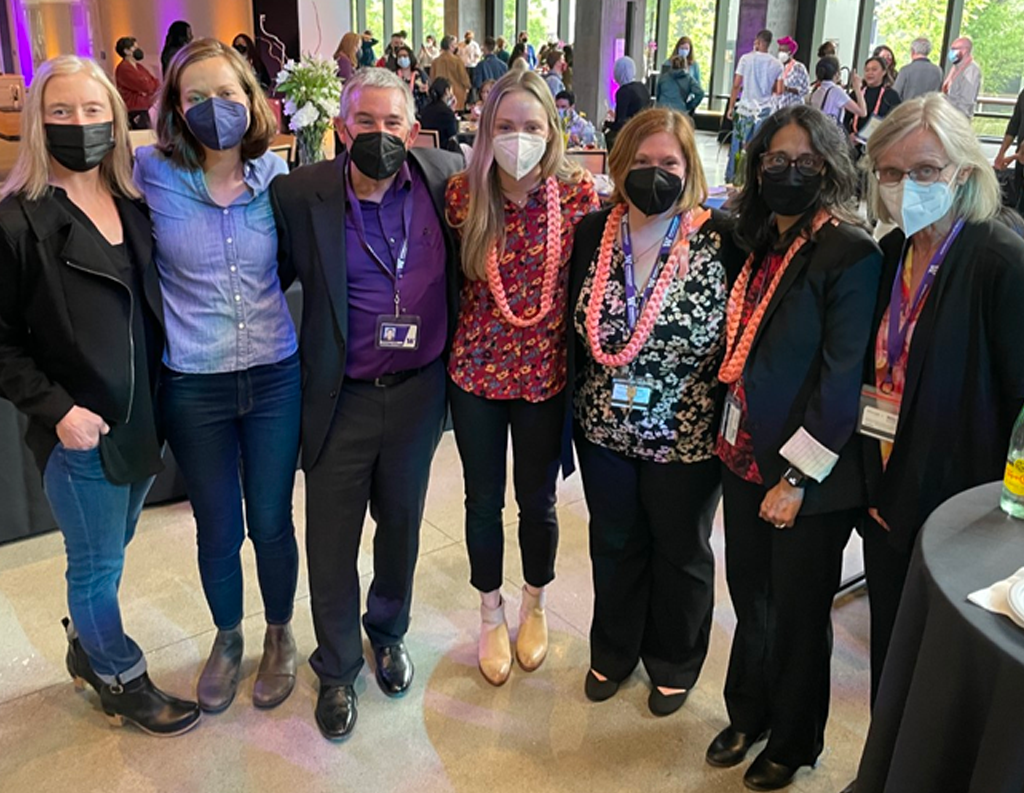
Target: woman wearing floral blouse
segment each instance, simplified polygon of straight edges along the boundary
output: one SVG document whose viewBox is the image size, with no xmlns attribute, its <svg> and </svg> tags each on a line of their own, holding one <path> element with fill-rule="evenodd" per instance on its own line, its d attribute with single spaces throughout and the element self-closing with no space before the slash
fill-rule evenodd
<svg viewBox="0 0 1024 793">
<path fill-rule="evenodd" d="M 709 539 L 719 492 L 720 472 L 715 456 L 717 373 L 724 347 L 727 274 L 720 255 L 723 245 L 722 222 L 700 206 L 708 190 L 689 122 L 677 112 L 657 107 L 635 116 L 626 126 L 610 161 L 615 207 L 586 218 L 577 231 L 570 277 L 570 372 L 574 377 L 575 440 L 590 514 L 590 545 L 595 593 L 591 638 L 591 667 L 586 677 L 585 693 L 594 702 L 609 699 L 642 659 L 652 684 L 648 707 L 658 716 L 677 711 L 697 679 L 707 652 L 713 603 L 714 561 Z"/>
<path fill-rule="evenodd" d="M 480 670 L 492 685 L 504 684 L 511 670 L 512 652 L 501 593 L 504 542 L 502 516 L 505 495 L 508 434 L 511 427 L 514 462 L 513 476 L 520 518 L 519 535 L 524 577 L 516 655 L 524 671 L 539 668 L 548 652 L 544 589 L 553 578 L 557 543 L 556 486 L 565 414 L 567 269 L 576 224 L 598 204 L 594 185 L 565 158 L 563 139 L 552 95 L 539 75 L 514 68 L 496 83 L 482 110 L 479 136 L 470 168 L 452 179 L 448 187 L 448 220 L 461 237 L 463 270 L 466 276 L 449 366 L 451 406 L 457 443 L 463 463 L 466 493 L 466 529 L 472 584 L 481 594 Z"/>
</svg>

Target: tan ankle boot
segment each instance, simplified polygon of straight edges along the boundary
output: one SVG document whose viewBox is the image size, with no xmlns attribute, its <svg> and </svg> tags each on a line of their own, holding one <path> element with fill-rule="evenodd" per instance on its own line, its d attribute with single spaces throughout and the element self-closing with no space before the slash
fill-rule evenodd
<svg viewBox="0 0 1024 793">
<path fill-rule="evenodd" d="M 548 649 L 548 632 L 545 608 L 545 592 L 543 588 L 538 595 L 532 595 L 525 585 L 522 591 L 522 598 L 519 615 L 519 630 L 516 642 L 516 657 L 524 671 L 531 672 L 540 667 L 546 657 Z"/>
<path fill-rule="evenodd" d="M 504 612 L 504 600 L 494 610 L 481 603 L 481 628 L 478 648 L 479 668 L 486 680 L 493 685 L 499 686 L 505 683 L 509 676 L 512 663 L 512 655 L 510 638 Z"/>
</svg>

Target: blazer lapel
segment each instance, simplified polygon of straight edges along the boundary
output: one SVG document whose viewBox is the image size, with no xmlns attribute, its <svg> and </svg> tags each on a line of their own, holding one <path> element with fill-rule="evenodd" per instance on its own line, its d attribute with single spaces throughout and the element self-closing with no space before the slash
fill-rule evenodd
<svg viewBox="0 0 1024 793">
<path fill-rule="evenodd" d="M 344 170 L 344 156 L 335 159 L 335 182 L 318 191 L 317 196 L 321 201 L 311 207 L 311 220 L 314 234 L 317 256 L 343 338 L 347 345 L 348 325 L 347 321 L 348 305 L 345 222 L 346 210 L 346 186 Z"/>
<path fill-rule="evenodd" d="M 751 349 L 755 349 L 761 336 L 770 322 L 771 318 L 793 284 L 799 276 L 808 265 L 817 242 L 812 240 L 807 242 L 792 260 L 782 277 L 766 309 L 754 338 Z"/>
</svg>

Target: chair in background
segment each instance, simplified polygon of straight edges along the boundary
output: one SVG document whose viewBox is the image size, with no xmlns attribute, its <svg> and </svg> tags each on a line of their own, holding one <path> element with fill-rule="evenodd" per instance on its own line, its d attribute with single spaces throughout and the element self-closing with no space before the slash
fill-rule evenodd
<svg viewBox="0 0 1024 793">
<path fill-rule="evenodd" d="M 440 148 L 439 139 L 439 133 L 435 130 L 422 130 L 422 128 L 413 143 L 413 148 Z"/>
</svg>

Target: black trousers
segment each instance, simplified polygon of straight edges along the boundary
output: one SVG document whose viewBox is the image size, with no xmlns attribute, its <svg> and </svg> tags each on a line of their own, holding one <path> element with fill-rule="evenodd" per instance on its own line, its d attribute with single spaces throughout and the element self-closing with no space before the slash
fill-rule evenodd
<svg viewBox="0 0 1024 793">
<path fill-rule="evenodd" d="M 727 469 L 723 473 L 727 581 L 737 620 L 725 686 L 725 700 L 733 728 L 752 735 L 770 727 L 771 735 L 766 750 L 769 760 L 791 766 L 813 764 L 822 750 L 830 700 L 830 664 L 832 645 L 831 607 L 840 583 L 843 551 L 859 514 L 856 509 L 811 516 L 798 516 L 792 528 L 779 530 L 759 518 L 759 508 L 767 491 L 764 486 L 745 482 Z"/>
<path fill-rule="evenodd" d="M 595 598 L 590 637 L 592 669 L 617 682 L 628 677 L 641 659 L 654 686 L 691 689 L 696 683 L 707 653 L 714 600 L 714 558 L 709 539 L 720 490 L 720 464 L 715 458 L 701 463 L 659 463 L 632 458 L 591 443 L 577 430 L 575 442 L 590 516 L 589 535 Z"/>
<path fill-rule="evenodd" d="M 381 388 L 367 383 L 345 381 L 325 446 L 315 466 L 306 472 L 307 525 L 306 534 L 312 613 L 318 645 L 309 662 L 324 685 L 353 684 L 364 662 L 359 620 L 360 591 L 357 561 L 367 505 L 376 524 L 373 559 L 374 571 L 363 624 L 373 646 L 389 646 L 401 641 L 409 626 L 413 576 L 418 553 L 420 530 L 431 464 L 442 430 L 445 414 L 445 373 L 439 360 L 414 377 L 394 387 Z"/>
<path fill-rule="evenodd" d="M 519 512 L 519 541 L 525 581 L 533 587 L 543 587 L 553 580 L 558 538 L 556 495 L 565 413 L 564 393 L 539 404 L 520 400 L 491 400 L 470 394 L 449 382 L 449 393 L 455 436 L 464 471 L 467 545 L 471 570 L 471 584 L 482 593 L 500 589 L 504 579 L 503 564 L 504 538 L 502 514 L 505 501 L 507 448 L 510 427 L 513 452 L 513 481 Z"/>
</svg>

